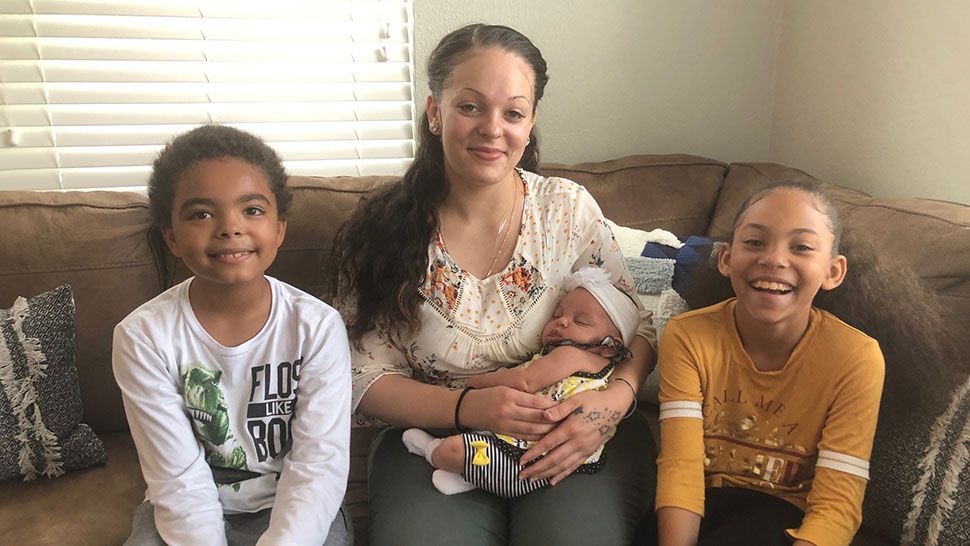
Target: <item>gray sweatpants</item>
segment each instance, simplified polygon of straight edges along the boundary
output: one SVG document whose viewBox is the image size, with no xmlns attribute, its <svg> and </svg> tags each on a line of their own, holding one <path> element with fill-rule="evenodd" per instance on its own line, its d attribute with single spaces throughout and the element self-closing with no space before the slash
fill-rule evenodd
<svg viewBox="0 0 970 546">
<path fill-rule="evenodd" d="M 224 516 L 227 540 L 230 546 L 253 546 L 269 525 L 271 509 L 266 509 L 259 512 L 248 514 L 228 514 Z M 137 507 L 133 516 L 131 534 L 124 544 L 128 546 L 166 546 L 155 527 L 153 506 L 147 501 Z M 354 541 L 352 520 L 346 508 L 342 505 L 330 528 L 329 533 L 323 546 L 353 546 Z"/>
</svg>

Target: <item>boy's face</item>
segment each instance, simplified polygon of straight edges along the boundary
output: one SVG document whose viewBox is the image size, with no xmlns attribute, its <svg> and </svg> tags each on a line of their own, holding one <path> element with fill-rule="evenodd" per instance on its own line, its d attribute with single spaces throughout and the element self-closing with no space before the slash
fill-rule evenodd
<svg viewBox="0 0 970 546">
<path fill-rule="evenodd" d="M 200 161 L 191 166 L 178 182 L 172 206 L 171 227 L 163 230 L 166 241 L 173 253 L 184 261 L 186 265 L 196 276 L 196 282 L 245 287 L 248 283 L 262 282 L 264 272 L 271 265 L 284 238 L 286 222 L 279 219 L 276 200 L 264 175 L 251 164 L 235 158 Z"/>
<path fill-rule="evenodd" d="M 595 343 L 601 341 L 608 335 L 620 338 L 620 333 L 606 312 L 595 298 L 586 290 L 582 288 L 576 288 L 564 296 L 555 310 L 551 319 L 547 322 L 542 331 L 541 340 L 543 345 L 564 339 L 568 339 L 578 343 Z"/>
</svg>

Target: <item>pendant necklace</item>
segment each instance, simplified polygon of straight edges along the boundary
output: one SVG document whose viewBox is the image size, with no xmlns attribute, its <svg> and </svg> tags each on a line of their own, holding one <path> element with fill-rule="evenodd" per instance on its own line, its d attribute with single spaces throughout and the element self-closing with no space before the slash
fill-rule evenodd
<svg viewBox="0 0 970 546">
<path fill-rule="evenodd" d="M 509 215 L 500 225 L 497 236 L 501 238 L 501 243 L 496 251 L 490 266 L 485 276 L 486 279 L 491 276 L 494 272 L 495 265 L 505 249 L 508 242 L 511 231 L 512 220 L 518 203 L 518 181 L 514 179 L 513 190 L 513 200 Z M 504 237 L 502 234 L 504 228 Z"/>
</svg>

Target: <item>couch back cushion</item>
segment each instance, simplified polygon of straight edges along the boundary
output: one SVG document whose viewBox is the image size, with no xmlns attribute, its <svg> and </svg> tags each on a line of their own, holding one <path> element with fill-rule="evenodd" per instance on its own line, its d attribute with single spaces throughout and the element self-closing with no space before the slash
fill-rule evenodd
<svg viewBox="0 0 970 546">
<path fill-rule="evenodd" d="M 334 236 L 338 228 L 349 216 L 361 197 L 386 184 L 399 180 L 399 177 L 378 176 L 358 177 L 323 177 L 291 176 L 288 183 L 295 193 L 288 219 L 286 237 L 275 262 L 266 273 L 329 302 L 331 298 L 326 282 L 331 270 L 329 259 Z M 165 248 L 159 248 L 166 256 L 165 281 L 169 287 L 191 276 L 191 272 Z"/>
<path fill-rule="evenodd" d="M 546 164 L 541 171 L 546 175 L 568 178 L 586 186 L 609 218 L 621 224 L 640 229 L 664 228 L 683 236 L 705 233 L 727 165 L 713 160 L 687 155 L 633 156 L 615 160 L 574 165 Z M 330 302 L 330 295 L 325 283 L 330 270 L 329 255 L 335 232 L 363 196 L 400 178 L 383 176 L 361 177 L 316 177 L 292 176 L 288 182 L 295 192 L 286 238 L 276 261 L 267 273 Z M 165 283 L 169 286 L 190 277 L 191 273 L 164 248 L 159 248 L 166 256 Z"/>
<path fill-rule="evenodd" d="M 727 168 L 726 164 L 717 161 L 690 155 L 637 155 L 614 160 L 569 165 L 561 164 L 544 164 L 541 174 L 566 178 L 584 185 L 599 204 L 605 216 L 621 225 L 642 230 L 667 229 L 682 238 L 706 233 Z"/>
<path fill-rule="evenodd" d="M 144 195 L 122 192 L 0 192 L 0 307 L 9 307 L 17 296 L 31 297 L 63 284 L 71 284 L 76 302 L 76 357 L 85 421 L 101 433 L 128 429 L 119 394 L 109 364 L 113 326 L 135 308 L 157 295 L 161 288 L 158 261 L 147 240 L 151 221 Z"/>
<path fill-rule="evenodd" d="M 898 199 L 873 198 L 864 193 L 827 183 L 825 188 L 840 211 L 845 230 L 868 236 L 877 248 L 914 269 L 925 285 L 935 293 L 957 332 L 970 332 L 970 205 L 923 199 Z M 778 180 L 815 181 L 813 177 L 801 171 L 775 164 L 752 164 L 731 164 L 715 211 L 709 234 L 714 237 L 724 237 L 729 233 L 734 216 L 744 199 L 759 187 Z M 970 336 L 959 336 L 956 340 L 961 355 L 970 355 Z M 964 358 L 961 362 L 948 363 L 953 368 L 970 373 L 970 358 Z M 849 275 L 853 271 L 849 262 Z"/>
</svg>

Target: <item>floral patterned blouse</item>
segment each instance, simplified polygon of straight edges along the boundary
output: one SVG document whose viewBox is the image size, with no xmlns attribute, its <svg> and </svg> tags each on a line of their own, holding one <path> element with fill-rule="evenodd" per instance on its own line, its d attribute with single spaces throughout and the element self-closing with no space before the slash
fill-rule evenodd
<svg viewBox="0 0 970 546">
<path fill-rule="evenodd" d="M 599 266 L 609 271 L 615 284 L 631 294 L 635 294 L 631 277 L 624 265 L 619 248 L 596 202 L 583 186 L 562 178 L 547 178 L 520 169 L 525 194 L 520 232 L 512 258 L 504 269 L 485 279 L 478 279 L 462 269 L 449 255 L 440 235 L 436 235 L 429 246 L 429 266 L 425 283 L 420 289 L 424 300 L 419 309 L 421 329 L 409 339 L 398 342 L 390 339 L 386 331 L 374 330 L 364 337 L 362 351 L 352 351 L 353 407 L 355 411 L 365 391 L 378 379 L 389 374 L 404 375 L 429 384 L 460 388 L 468 377 L 526 361 L 541 348 L 539 335 L 561 296 L 560 282 L 572 272 L 586 266 Z M 354 420 L 357 425 L 374 424 L 368 417 L 357 413 Z M 650 328 L 648 341 L 656 348 L 656 334 Z M 641 311 L 642 321 L 651 321 L 649 312 Z"/>
</svg>

